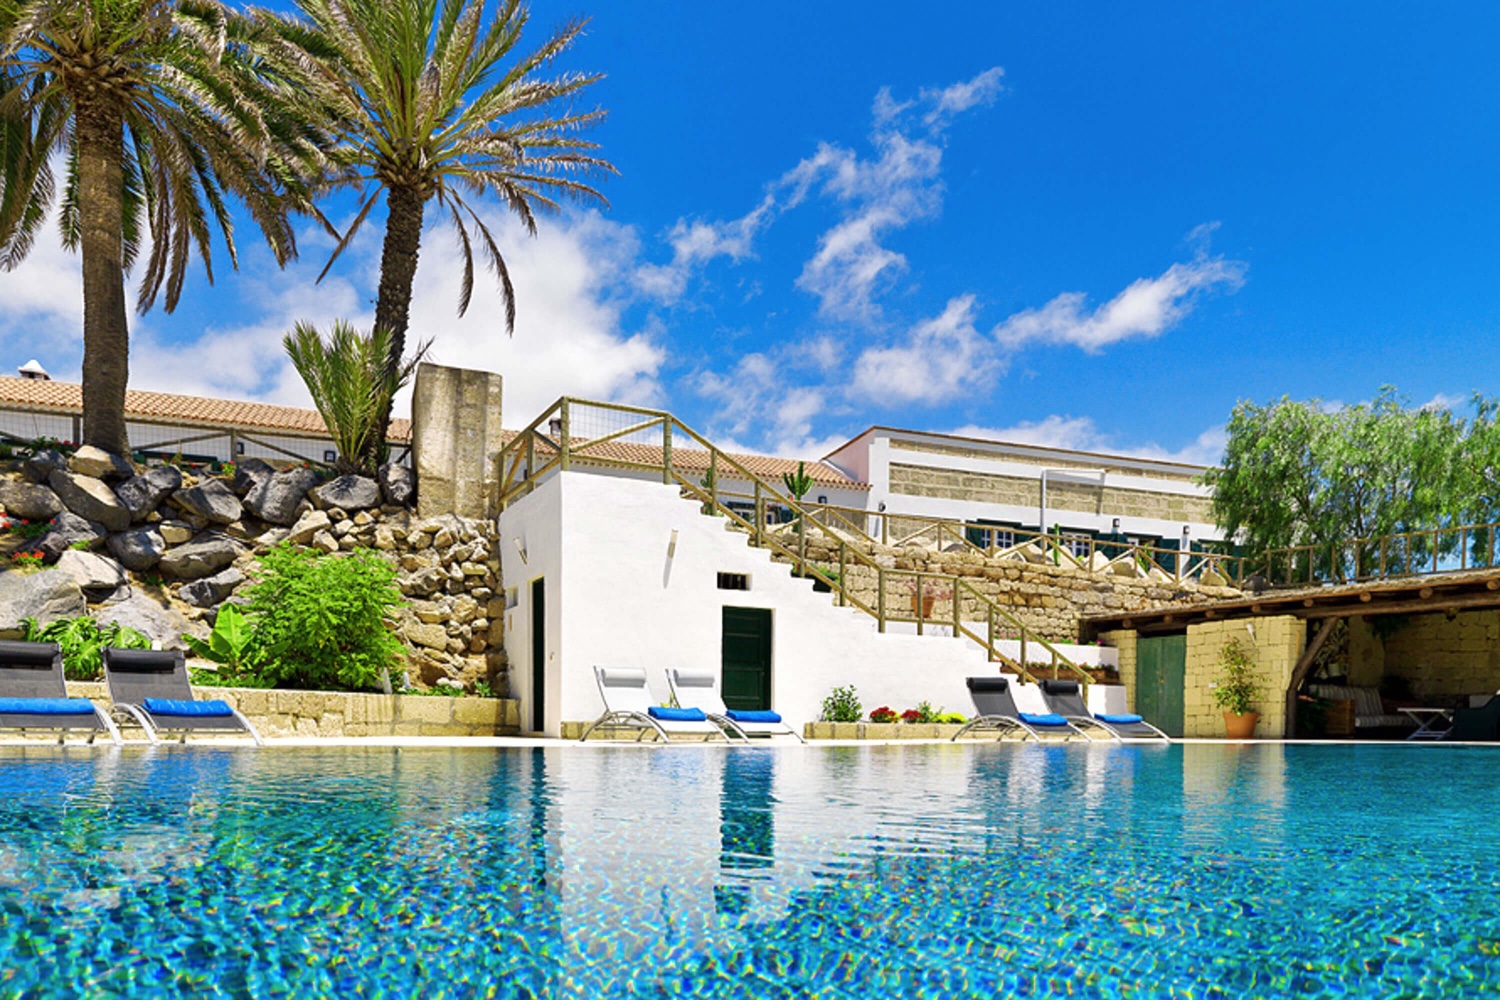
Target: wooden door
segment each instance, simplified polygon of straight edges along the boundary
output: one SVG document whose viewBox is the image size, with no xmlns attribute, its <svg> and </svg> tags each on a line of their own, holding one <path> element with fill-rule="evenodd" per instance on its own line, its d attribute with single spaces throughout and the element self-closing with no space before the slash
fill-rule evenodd
<svg viewBox="0 0 1500 1000">
<path fill-rule="evenodd" d="M 1136 712 L 1172 737 L 1180 737 L 1183 731 L 1184 717 L 1186 635 L 1139 637 L 1137 646 Z"/>
<path fill-rule="evenodd" d="M 740 710 L 771 709 L 771 677 L 772 617 L 770 609 L 729 607 L 723 609 L 721 694 L 727 707 Z"/>
<path fill-rule="evenodd" d="M 531 731 L 540 732 L 545 731 L 546 643 L 545 578 L 538 578 L 531 582 Z"/>
</svg>

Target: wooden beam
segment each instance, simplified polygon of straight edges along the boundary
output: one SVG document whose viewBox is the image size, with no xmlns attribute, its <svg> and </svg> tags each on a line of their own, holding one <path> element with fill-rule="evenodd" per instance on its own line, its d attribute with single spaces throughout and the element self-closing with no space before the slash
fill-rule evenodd
<svg viewBox="0 0 1500 1000">
<path fill-rule="evenodd" d="M 1492 579 L 1486 582 L 1486 588 L 1492 591 L 1500 589 L 1500 580 Z"/>
<path fill-rule="evenodd" d="M 1372 598 L 1371 594 L 1368 592 L 1362 592 L 1359 596 L 1360 601 L 1363 603 L 1367 603 L 1371 602 Z"/>
<path fill-rule="evenodd" d="M 1308 619 L 1336 618 L 1351 615 L 1358 609 L 1359 614 L 1375 614 L 1424 613 L 1453 609 L 1486 608 L 1500 607 L 1500 593 L 1483 592 L 1475 594 L 1445 597 L 1434 600 L 1415 600 L 1378 602 L 1367 605 L 1350 605 L 1324 606 L 1301 612 L 1299 616 Z"/>
<path fill-rule="evenodd" d="M 1430 599 L 1434 593 L 1434 589 L 1431 587 L 1422 587 L 1419 592 L 1419 596 L 1423 599 Z"/>
<path fill-rule="evenodd" d="M 1285 738 L 1294 738 L 1296 734 L 1297 698 L 1300 687 L 1310 669 L 1317 654 L 1328 639 L 1337 623 L 1338 618 L 1328 618 L 1322 625 L 1297 662 L 1291 675 L 1285 695 Z"/>
<path fill-rule="evenodd" d="M 1310 608 L 1314 606 L 1316 602 L 1314 598 L 1309 597 L 1302 600 L 1302 606 L 1306 608 Z"/>
</svg>

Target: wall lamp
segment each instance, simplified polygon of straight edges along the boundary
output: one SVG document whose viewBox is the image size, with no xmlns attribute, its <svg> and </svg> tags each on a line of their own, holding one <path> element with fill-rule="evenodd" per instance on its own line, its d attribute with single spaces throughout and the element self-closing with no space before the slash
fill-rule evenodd
<svg viewBox="0 0 1500 1000">
<path fill-rule="evenodd" d="M 675 554 L 679 533 L 678 529 L 671 530 L 668 548 L 667 549 L 667 556 L 669 560 L 675 558 Z"/>
<path fill-rule="evenodd" d="M 527 552 L 519 537 L 513 537 L 512 542 L 524 566 L 529 563 Z"/>
</svg>

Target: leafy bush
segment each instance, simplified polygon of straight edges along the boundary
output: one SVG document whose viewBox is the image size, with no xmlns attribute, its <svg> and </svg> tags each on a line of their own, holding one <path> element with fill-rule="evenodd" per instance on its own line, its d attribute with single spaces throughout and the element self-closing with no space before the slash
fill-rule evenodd
<svg viewBox="0 0 1500 1000">
<path fill-rule="evenodd" d="M 220 606 L 214 625 L 207 642 L 185 634 L 182 639 L 196 655 L 220 665 L 226 669 L 217 672 L 226 677 L 236 677 L 243 672 L 248 664 L 254 645 L 254 636 L 247 618 L 235 605 L 226 603 Z"/>
<path fill-rule="evenodd" d="M 54 642 L 60 646 L 64 661 L 64 673 L 68 679 L 82 681 L 97 680 L 102 674 L 102 650 L 107 647 L 134 649 L 150 649 L 150 640 L 140 632 L 113 622 L 101 624 L 86 615 L 70 619 L 60 619 L 42 627 L 34 617 L 23 619 L 24 640 L 34 642 Z"/>
<path fill-rule="evenodd" d="M 388 611 L 401 602 L 394 567 L 371 549 L 324 555 L 282 543 L 261 557 L 259 580 L 248 589 L 249 601 L 245 609 L 253 621 L 251 664 L 257 674 L 281 686 L 321 689 L 369 690 L 400 656 L 402 648 L 387 622 Z"/>
<path fill-rule="evenodd" d="M 944 712 L 942 708 L 934 708 L 929 701 L 921 701 L 915 708 L 906 710 L 900 715 L 903 722 L 912 723 L 931 724 L 943 721 Z"/>
<path fill-rule="evenodd" d="M 822 706 L 821 721 L 830 722 L 859 722 L 862 717 L 862 706 L 853 685 L 834 688 L 830 694 L 823 699 Z"/>
<path fill-rule="evenodd" d="M 1221 646 L 1219 658 L 1220 670 L 1212 694 L 1217 707 L 1226 712 L 1241 715 L 1255 711 L 1255 704 L 1262 691 L 1262 685 L 1254 658 L 1237 637 L 1232 637 Z"/>
</svg>

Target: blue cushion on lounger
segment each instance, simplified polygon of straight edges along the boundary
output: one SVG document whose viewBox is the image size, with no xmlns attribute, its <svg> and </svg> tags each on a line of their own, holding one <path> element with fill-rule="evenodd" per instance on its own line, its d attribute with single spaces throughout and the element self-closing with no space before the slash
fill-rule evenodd
<svg viewBox="0 0 1500 1000">
<path fill-rule="evenodd" d="M 93 703 L 87 699 L 49 698 L 0 698 L 0 714 L 57 715 L 55 716 L 94 715 Z"/>
<path fill-rule="evenodd" d="M 1102 722 L 1116 724 L 1127 724 L 1140 723 L 1143 719 L 1141 715 L 1130 713 L 1117 713 L 1113 714 L 1096 714 L 1096 718 Z"/>
<path fill-rule="evenodd" d="M 1060 715 L 1053 713 L 1037 714 L 1021 712 L 1017 716 L 1022 722 L 1034 726 L 1064 726 L 1068 725 L 1067 719 Z"/>
<path fill-rule="evenodd" d="M 782 723 L 782 718 L 779 713 L 771 710 L 735 710 L 731 709 L 726 711 L 726 717 L 735 722 L 752 723 Z"/>
<path fill-rule="evenodd" d="M 204 701 L 148 698 L 142 703 L 148 713 L 154 716 L 173 717 L 229 717 L 233 715 L 231 707 L 223 700 L 208 700 Z"/>
<path fill-rule="evenodd" d="M 677 708 L 657 706 L 652 706 L 647 710 L 650 717 L 659 721 L 670 722 L 706 722 L 706 716 L 702 710 L 695 708 Z"/>
</svg>

